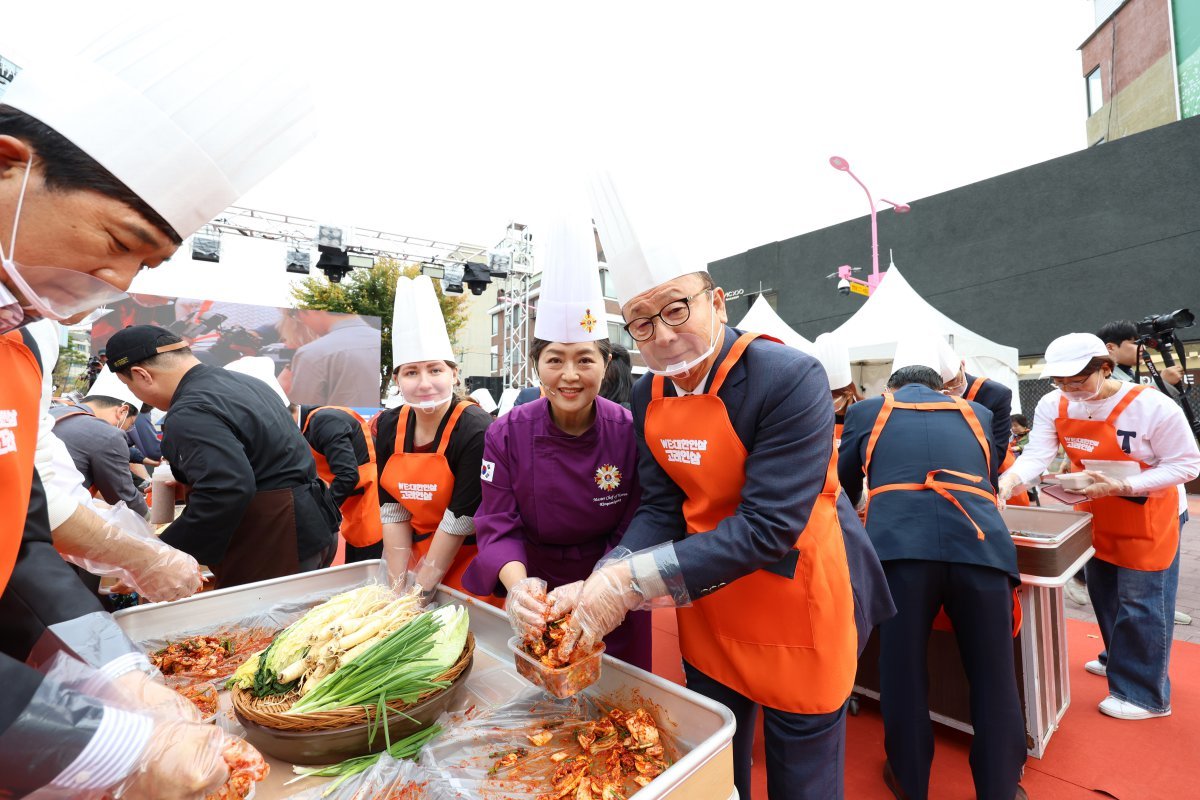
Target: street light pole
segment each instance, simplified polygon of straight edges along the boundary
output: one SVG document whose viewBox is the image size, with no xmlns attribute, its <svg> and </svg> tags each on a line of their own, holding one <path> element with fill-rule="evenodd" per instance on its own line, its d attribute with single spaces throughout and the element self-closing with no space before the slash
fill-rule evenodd
<svg viewBox="0 0 1200 800">
<path fill-rule="evenodd" d="M 867 196 L 870 212 L 872 244 L 872 271 L 865 283 L 869 295 L 876 290 L 884 275 L 879 272 L 877 216 L 876 205 L 869 189 L 851 170 L 847 160 L 838 156 L 833 156 L 828 161 L 835 169 L 845 172 L 861 187 Z M 863 281 L 852 277 L 852 269 L 848 264 L 839 268 L 837 275 L 842 280 L 846 280 L 853 284 L 864 285 Z M 906 213 L 911 210 L 909 205 L 902 203 L 896 203 L 881 197 L 882 201 L 891 205 L 896 213 Z"/>
</svg>

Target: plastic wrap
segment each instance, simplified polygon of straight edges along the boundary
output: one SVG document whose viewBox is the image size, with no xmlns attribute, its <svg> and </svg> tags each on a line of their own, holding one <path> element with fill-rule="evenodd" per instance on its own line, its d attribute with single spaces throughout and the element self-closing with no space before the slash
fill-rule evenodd
<svg viewBox="0 0 1200 800">
<path fill-rule="evenodd" d="M 110 508 L 90 507 L 106 523 L 98 534 L 90 539 L 88 554 L 63 554 L 64 559 L 91 573 L 105 577 L 113 577 L 152 601 L 175 600 L 192 595 L 200 589 L 203 582 L 198 564 L 193 557 L 160 541 L 144 518 L 121 502 Z"/>
<path fill-rule="evenodd" d="M 26 661 L 32 666 L 39 667 L 50 662 L 58 653 L 65 653 L 95 667 L 99 667 L 131 653 L 144 654 L 143 650 L 128 637 L 107 612 L 97 611 L 48 626 L 32 649 Z"/>
<path fill-rule="evenodd" d="M 374 766 L 331 789 L 328 785 L 311 788 L 300 793 L 288 796 L 290 800 L 373 800 L 380 797 L 389 800 L 464 800 L 461 796 L 452 792 L 447 783 L 433 772 L 413 761 L 393 758 L 385 752 Z"/>
</svg>

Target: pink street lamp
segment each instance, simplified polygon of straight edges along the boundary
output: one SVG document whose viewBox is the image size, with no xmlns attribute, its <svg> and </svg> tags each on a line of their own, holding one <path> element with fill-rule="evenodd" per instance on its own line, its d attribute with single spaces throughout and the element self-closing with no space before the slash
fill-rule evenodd
<svg viewBox="0 0 1200 800">
<path fill-rule="evenodd" d="M 828 160 L 831 166 L 848 174 L 866 193 L 870 208 L 872 243 L 872 271 L 865 282 L 852 276 L 854 269 L 849 265 L 840 266 L 836 274 L 839 279 L 839 289 L 843 286 L 842 281 L 846 281 L 844 293 L 849 293 L 851 284 L 866 286 L 868 295 L 876 290 L 885 273 L 879 273 L 878 235 L 877 226 L 877 208 L 869 190 L 851 170 L 847 160 L 838 156 L 833 156 Z M 908 213 L 911 209 L 908 204 L 896 203 L 885 198 L 879 198 L 884 202 L 890 205 L 897 214 Z"/>
</svg>

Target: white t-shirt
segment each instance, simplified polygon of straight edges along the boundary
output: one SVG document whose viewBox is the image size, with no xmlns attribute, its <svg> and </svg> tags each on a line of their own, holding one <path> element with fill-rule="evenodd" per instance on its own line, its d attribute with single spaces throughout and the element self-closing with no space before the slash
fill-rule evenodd
<svg viewBox="0 0 1200 800">
<path fill-rule="evenodd" d="M 1114 425 L 1119 432 L 1127 433 L 1129 455 L 1151 467 L 1127 480 L 1135 494 L 1144 495 L 1163 488 L 1178 486 L 1180 514 L 1188 508 L 1182 484 L 1200 475 L 1200 451 L 1182 409 L 1173 401 L 1158 391 L 1147 388 L 1121 412 Z M 1027 485 L 1035 484 L 1050 462 L 1056 457 L 1059 445 L 1055 423 L 1062 391 L 1055 389 L 1041 398 L 1035 410 L 1033 426 L 1022 454 L 1010 469 Z M 1086 402 L 1068 401 L 1068 418 L 1105 421 L 1124 396 L 1136 387 L 1133 383 L 1122 383 L 1120 389 L 1111 397 L 1098 401 Z"/>
</svg>

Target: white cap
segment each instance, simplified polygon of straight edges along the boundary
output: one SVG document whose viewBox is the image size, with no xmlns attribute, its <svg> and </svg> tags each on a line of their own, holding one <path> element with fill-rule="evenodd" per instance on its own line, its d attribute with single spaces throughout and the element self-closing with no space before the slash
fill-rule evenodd
<svg viewBox="0 0 1200 800">
<path fill-rule="evenodd" d="M 561 202 L 559 215 L 548 226 L 534 336 L 545 341 L 567 343 L 589 342 L 608 338 L 605 305 L 600 280 L 596 236 L 588 208 L 581 195 L 577 198 L 569 193 Z"/>
<path fill-rule="evenodd" d="M 203 20 L 194 17 L 127 25 L 102 37 L 76 57 L 55 56 L 27 64 L 4 93 L 3 103 L 29 114 L 59 132 L 93 158 L 160 214 L 182 238 L 191 235 L 298 151 L 315 136 L 312 101 L 299 60 L 307 57 L 293 41 L 294 58 L 265 44 L 259 27 L 225 24 L 209 33 Z M 245 42 L 214 50 L 215 38 L 227 45 L 231 36 Z"/>
<path fill-rule="evenodd" d="M 853 382 L 849 352 L 845 343 L 836 333 L 828 332 L 818 336 L 814 343 L 814 355 L 820 362 L 824 368 L 831 391 L 841 389 Z"/>
<path fill-rule="evenodd" d="M 1071 377 L 1079 374 L 1093 358 L 1100 357 L 1111 358 L 1106 346 L 1100 338 L 1090 333 L 1070 333 L 1053 340 L 1048 346 L 1044 356 L 1046 362 L 1040 374 L 1041 378 L 1062 377 Z"/>
<path fill-rule="evenodd" d="M 111 370 L 105 369 L 100 371 L 95 381 L 85 396 L 102 396 L 109 397 L 124 403 L 128 403 L 136 409 L 140 410 L 144 402 L 136 396 Z"/>
<path fill-rule="evenodd" d="M 482 387 L 470 393 L 470 397 L 476 401 L 484 411 L 491 413 L 495 412 L 498 407 L 490 392 L 485 388 Z"/>
<path fill-rule="evenodd" d="M 274 363 L 269 357 L 261 356 L 256 357 L 245 356 L 224 366 L 227 370 L 256 378 L 267 384 L 281 399 L 285 405 L 289 405 L 290 401 L 276 377 Z"/>
<path fill-rule="evenodd" d="M 455 360 L 439 302 L 432 281 L 428 276 L 420 275 L 415 278 L 399 277 L 396 286 L 392 330 L 393 368 L 406 364 L 437 360 L 451 361 Z"/>
<path fill-rule="evenodd" d="M 640 240 L 627 215 L 609 175 L 602 173 L 594 176 L 589 183 L 591 207 L 608 268 L 613 278 L 620 306 L 623 306 L 640 294 L 684 275 L 707 271 L 706 266 L 684 266 L 666 244 L 648 239 Z"/>
<path fill-rule="evenodd" d="M 893 373 L 901 368 L 911 366 L 926 366 L 938 372 L 944 384 L 957 376 L 961 366 L 961 360 L 942 336 L 935 334 L 910 334 L 898 341 L 891 369 Z"/>
</svg>

